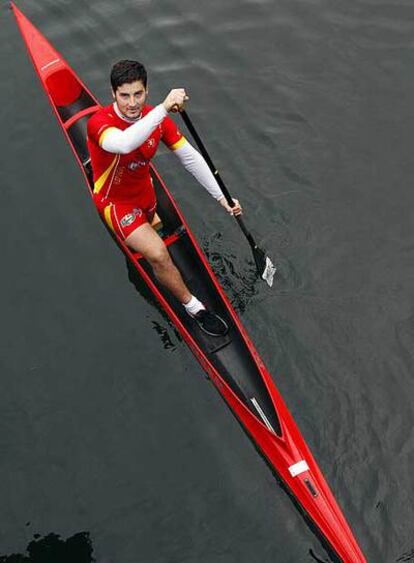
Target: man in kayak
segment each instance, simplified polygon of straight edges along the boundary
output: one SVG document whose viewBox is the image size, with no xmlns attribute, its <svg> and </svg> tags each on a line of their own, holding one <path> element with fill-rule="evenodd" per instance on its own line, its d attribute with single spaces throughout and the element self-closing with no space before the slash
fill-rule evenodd
<svg viewBox="0 0 414 563">
<path fill-rule="evenodd" d="M 151 225 L 156 212 L 156 198 L 150 171 L 150 160 L 154 156 L 161 140 L 176 155 L 183 165 L 214 198 L 232 215 L 240 215 L 242 211 L 239 202 L 234 198 L 234 207 L 230 207 L 203 157 L 196 151 L 180 132 L 168 113 L 179 111 L 188 99 L 185 90 L 181 88 L 171 90 L 163 102 L 154 107 L 146 104 L 148 94 L 146 69 L 137 61 L 122 60 L 114 65 L 111 72 L 111 83 L 114 103 L 102 108 L 91 117 L 88 123 L 88 143 L 94 179 L 94 199 L 99 212 L 105 222 L 130 248 L 139 253 L 150 263 L 157 278 L 184 306 L 189 315 L 193 317 L 205 332 L 214 336 L 224 335 L 228 329 L 225 321 L 204 306 L 189 290 L 172 260 L 164 242 Z"/>
</svg>

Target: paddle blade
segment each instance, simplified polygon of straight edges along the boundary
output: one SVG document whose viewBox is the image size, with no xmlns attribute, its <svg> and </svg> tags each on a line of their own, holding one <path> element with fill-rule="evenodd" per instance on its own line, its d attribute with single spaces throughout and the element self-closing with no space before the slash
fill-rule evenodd
<svg viewBox="0 0 414 563">
<path fill-rule="evenodd" d="M 259 247 L 255 246 L 253 249 L 253 254 L 259 276 L 271 287 L 272 287 L 274 275 L 276 271 L 276 267 L 275 267 L 270 259 Z"/>
</svg>

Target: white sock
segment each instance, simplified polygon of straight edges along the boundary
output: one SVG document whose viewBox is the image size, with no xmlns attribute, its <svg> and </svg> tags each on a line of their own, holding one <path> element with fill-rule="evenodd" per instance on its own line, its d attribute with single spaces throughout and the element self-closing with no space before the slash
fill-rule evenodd
<svg viewBox="0 0 414 563">
<path fill-rule="evenodd" d="M 205 309 L 204 305 L 194 296 L 192 294 L 190 301 L 186 302 L 188 303 L 183 303 L 184 306 L 187 312 L 191 315 L 195 315 L 201 310 Z"/>
</svg>

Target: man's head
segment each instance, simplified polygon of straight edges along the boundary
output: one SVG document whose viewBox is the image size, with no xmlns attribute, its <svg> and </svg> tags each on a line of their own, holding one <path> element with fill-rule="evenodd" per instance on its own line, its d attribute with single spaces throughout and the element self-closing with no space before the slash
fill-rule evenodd
<svg viewBox="0 0 414 563">
<path fill-rule="evenodd" d="M 110 77 L 113 96 L 121 113 L 131 119 L 138 118 L 146 101 L 148 92 L 147 85 L 147 73 L 145 67 L 137 61 L 121 60 L 113 65 Z"/>
</svg>

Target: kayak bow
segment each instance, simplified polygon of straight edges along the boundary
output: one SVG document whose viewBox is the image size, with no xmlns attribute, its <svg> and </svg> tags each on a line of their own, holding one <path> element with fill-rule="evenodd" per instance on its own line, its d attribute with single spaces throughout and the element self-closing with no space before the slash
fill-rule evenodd
<svg viewBox="0 0 414 563">
<path fill-rule="evenodd" d="M 152 166 L 151 171 L 156 189 L 158 205 L 157 211 L 163 223 L 164 240 L 174 261 L 194 294 L 226 320 L 230 330 L 225 337 L 207 337 L 197 326 L 178 301 L 157 282 L 148 263 L 139 255 L 133 252 L 120 240 L 116 240 L 132 266 L 168 315 L 236 417 L 302 511 L 312 528 L 316 531 L 333 559 L 347 563 L 365 563 L 365 559 L 342 512 L 273 381 L 211 269 L 185 220 L 157 171 Z M 91 115 L 100 108 L 99 103 L 62 57 L 13 3 L 12 8 L 36 71 L 56 116 L 79 164 L 91 195 L 93 188 L 92 172 L 86 142 L 86 124 Z"/>
</svg>

